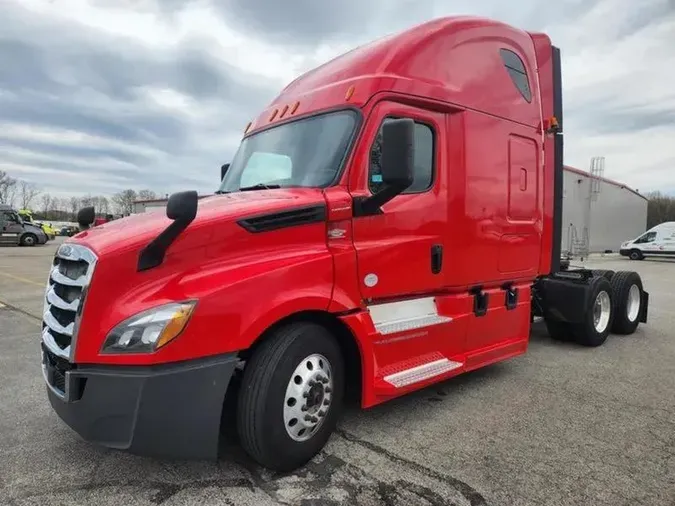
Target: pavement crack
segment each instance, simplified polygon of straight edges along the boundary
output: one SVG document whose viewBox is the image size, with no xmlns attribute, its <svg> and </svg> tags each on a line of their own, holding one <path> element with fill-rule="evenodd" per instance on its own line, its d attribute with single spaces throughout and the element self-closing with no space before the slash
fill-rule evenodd
<svg viewBox="0 0 675 506">
<path fill-rule="evenodd" d="M 460 480 L 438 472 L 415 462 L 402 457 L 388 450 L 356 436 L 338 427 L 335 432 L 348 441 L 362 446 L 382 456 L 395 463 L 412 468 L 421 474 L 428 476 L 445 483 L 456 490 L 473 506 L 487 506 L 487 501 L 481 494 L 466 483 Z"/>
<path fill-rule="evenodd" d="M 202 489 L 214 487 L 219 488 L 246 488 L 255 492 L 255 485 L 247 478 L 215 478 L 211 479 L 189 481 L 184 483 L 173 483 L 149 480 L 113 480 L 51 487 L 37 491 L 20 494 L 19 499 L 37 498 L 59 494 L 67 494 L 79 491 L 94 491 L 114 487 L 137 487 L 144 490 L 154 492 L 149 499 L 154 505 L 161 505 L 180 492 L 189 489 Z"/>
<path fill-rule="evenodd" d="M 42 320 L 41 318 L 34 315 L 30 313 L 29 312 L 2 300 L 1 299 L 0 303 L 10 310 L 20 313 L 30 318 L 39 322 L 43 321 Z"/>
</svg>

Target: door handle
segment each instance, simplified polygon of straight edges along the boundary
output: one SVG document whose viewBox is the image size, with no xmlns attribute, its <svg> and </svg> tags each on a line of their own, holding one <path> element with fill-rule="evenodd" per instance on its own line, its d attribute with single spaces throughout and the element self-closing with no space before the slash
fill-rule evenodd
<svg viewBox="0 0 675 506">
<path fill-rule="evenodd" d="M 442 269 L 443 253 L 443 249 L 442 245 L 435 244 L 437 245 L 432 245 L 431 250 L 431 270 L 433 274 L 439 274 Z"/>
</svg>

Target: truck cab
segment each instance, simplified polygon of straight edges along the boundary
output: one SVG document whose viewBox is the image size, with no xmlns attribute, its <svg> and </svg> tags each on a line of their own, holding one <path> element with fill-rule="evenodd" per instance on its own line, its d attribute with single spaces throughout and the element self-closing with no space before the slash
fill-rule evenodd
<svg viewBox="0 0 675 506">
<path fill-rule="evenodd" d="M 25 222 L 17 211 L 8 205 L 0 204 L 0 244 L 9 245 L 32 246 L 39 244 L 45 244 L 48 238 L 44 231 L 38 226 Z"/>
<path fill-rule="evenodd" d="M 294 470 L 319 452 L 334 430 L 349 390 L 364 409 L 465 372 L 526 353 L 533 316 L 543 316 L 553 337 L 599 347 L 611 333 L 632 333 L 647 320 L 648 295 L 638 274 L 560 269 L 562 201 L 562 101 L 560 53 L 547 36 L 483 18 L 455 17 L 438 19 L 360 47 L 293 80 L 246 128 L 236 156 L 221 168 L 221 184 L 215 195 L 200 199 L 192 190 L 171 195 L 165 214 L 146 213 L 92 227 L 93 208 L 77 217 L 83 230 L 57 250 L 47 289 L 42 334 L 42 366 L 50 403 L 62 419 L 88 441 L 145 455 L 215 459 L 223 419 L 234 421 L 244 450 L 260 464 L 276 470 Z"/>
</svg>

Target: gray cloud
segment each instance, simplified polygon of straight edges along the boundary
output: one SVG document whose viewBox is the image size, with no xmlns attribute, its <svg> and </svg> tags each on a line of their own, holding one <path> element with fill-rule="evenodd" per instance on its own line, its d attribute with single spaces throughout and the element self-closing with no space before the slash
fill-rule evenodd
<svg viewBox="0 0 675 506">
<path fill-rule="evenodd" d="M 37 140 L 0 137 L 0 162 L 28 165 L 36 169 L 35 173 L 16 174 L 29 179 L 39 179 L 40 169 L 48 168 L 78 173 L 92 177 L 86 165 L 97 158 L 95 177 L 105 178 L 105 173 L 119 174 L 118 166 L 112 162 L 107 169 L 105 160 L 125 161 L 136 168 L 123 173 L 124 180 L 117 178 L 121 187 L 154 186 L 158 188 L 202 185 L 200 189 L 212 189 L 218 183 L 214 173 L 209 175 L 212 184 L 206 188 L 200 175 L 185 176 L 181 169 L 172 165 L 192 156 L 199 158 L 210 156 L 214 168 L 223 162 L 209 153 L 195 151 L 193 139 L 208 126 L 148 100 L 146 90 L 167 89 L 181 94 L 196 103 L 210 102 L 215 121 L 219 112 L 225 137 L 228 121 L 240 128 L 249 120 L 254 111 L 271 98 L 275 91 L 266 80 L 252 77 L 220 60 L 210 50 L 207 39 L 187 39 L 174 52 L 153 49 L 83 27 L 36 19 L 15 5 L 0 22 L 0 60 L 4 64 L 0 76 L 0 121 L 38 126 L 42 128 L 80 132 L 155 149 L 155 156 L 131 154 L 120 149 L 65 146 L 60 145 L 58 138 Z M 77 180 L 53 177 L 52 184 L 62 190 L 80 189 Z M 36 159 L 17 158 L 11 148 L 33 151 Z M 72 156 L 72 164 L 59 157 Z M 54 160 L 44 157 L 53 154 Z"/>
<path fill-rule="evenodd" d="M 72 12 L 46 14 L 23 7 L 20 0 L 9 0 L 0 21 L 0 167 L 16 176 L 36 181 L 49 191 L 111 193 L 127 187 L 149 187 L 162 193 L 189 188 L 210 192 L 217 183 L 219 165 L 231 157 L 243 127 L 287 83 L 290 77 L 332 56 L 335 48 L 351 47 L 437 16 L 456 14 L 473 14 L 496 18 L 528 30 L 545 30 L 563 50 L 564 64 L 567 162 L 584 167 L 591 155 L 616 153 L 620 172 L 607 175 L 644 189 L 666 183 L 675 188 L 675 178 L 659 168 L 675 160 L 672 142 L 656 148 L 656 137 L 675 136 L 675 96 L 672 92 L 674 57 L 652 51 L 668 37 L 665 21 L 675 13 L 674 0 L 584 0 L 503 2 L 499 0 L 387 0 L 328 2 L 302 0 L 275 2 L 268 0 L 89 0 L 92 8 L 126 9 L 131 28 L 125 29 L 125 18 L 105 18 L 105 13 L 76 9 Z M 623 151 L 626 135 L 634 135 L 636 150 L 643 149 L 643 167 L 653 171 L 650 179 L 638 181 L 638 164 Z M 629 41 L 629 59 L 612 49 Z M 638 69 L 633 83 L 623 70 L 627 66 Z M 11 125 L 11 131 L 2 131 L 1 125 Z"/>
</svg>

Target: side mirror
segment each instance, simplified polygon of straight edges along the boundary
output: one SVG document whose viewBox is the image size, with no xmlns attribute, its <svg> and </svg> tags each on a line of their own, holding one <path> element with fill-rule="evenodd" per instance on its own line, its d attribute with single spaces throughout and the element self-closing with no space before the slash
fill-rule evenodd
<svg viewBox="0 0 675 506">
<path fill-rule="evenodd" d="M 226 174 L 231 164 L 227 163 L 221 166 L 221 181 L 222 181 Z"/>
<path fill-rule="evenodd" d="M 412 119 L 395 119 L 385 122 L 382 127 L 381 138 L 380 168 L 383 186 L 378 192 L 369 197 L 354 202 L 354 216 L 371 215 L 381 213 L 381 206 L 388 202 L 408 188 L 413 183 L 414 163 L 414 132 L 415 124 Z"/>
<path fill-rule="evenodd" d="M 382 127 L 381 162 L 381 171 L 383 183 L 388 187 L 396 188 L 399 193 L 404 191 L 413 183 L 414 161 L 414 129 L 415 125 L 413 119 L 394 119 L 384 123 Z"/>
<path fill-rule="evenodd" d="M 196 217 L 198 206 L 198 193 L 195 191 L 183 191 L 185 192 L 174 193 L 169 197 L 166 210 L 166 214 L 169 219 L 173 220 L 171 224 L 165 229 L 145 247 L 140 251 L 137 267 L 137 271 L 144 271 L 161 265 L 168 249 L 177 238 L 190 224 Z"/>
<path fill-rule="evenodd" d="M 174 221 L 185 222 L 190 223 L 196 216 L 198 204 L 198 195 L 196 191 L 185 191 L 172 194 L 169 198 L 167 205 L 166 212 L 167 217 Z"/>
<path fill-rule="evenodd" d="M 94 222 L 95 218 L 95 209 L 93 206 L 89 206 L 83 208 L 78 211 L 77 216 L 77 221 L 83 231 L 84 230 L 88 229 L 90 225 Z"/>
</svg>

